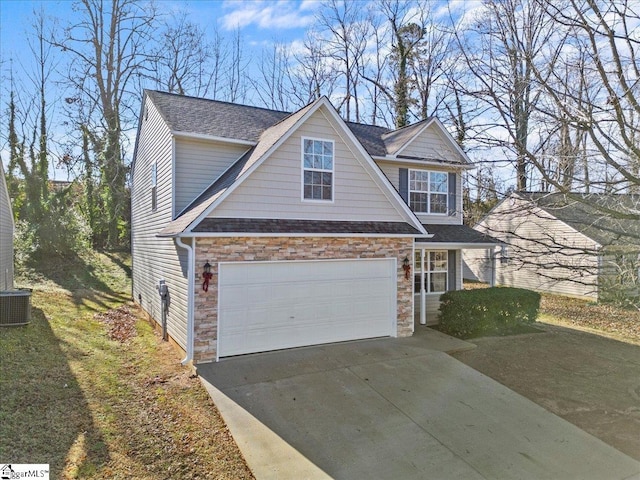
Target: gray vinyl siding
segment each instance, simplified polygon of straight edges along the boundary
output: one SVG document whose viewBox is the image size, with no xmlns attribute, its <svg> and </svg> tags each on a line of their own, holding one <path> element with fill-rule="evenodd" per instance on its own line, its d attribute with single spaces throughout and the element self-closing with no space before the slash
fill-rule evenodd
<svg viewBox="0 0 640 480">
<path fill-rule="evenodd" d="M 172 176 L 173 172 L 172 159 L 173 141 L 170 131 L 151 102 L 147 99 L 140 129 L 132 181 L 132 254 L 133 298 L 156 322 L 161 323 L 161 303 L 156 287 L 159 279 L 165 279 L 169 288 L 170 301 L 167 318 L 168 332 L 179 345 L 186 349 L 187 299 L 187 252 L 177 248 L 173 239 L 159 238 L 155 236 L 172 218 Z M 152 212 L 151 199 L 151 165 L 155 159 L 157 163 L 157 208 Z"/>
<path fill-rule="evenodd" d="M 286 218 L 320 220 L 406 221 L 407 215 L 398 211 L 380 187 L 382 183 L 381 178 L 374 178 L 375 172 L 372 166 L 364 166 L 366 161 L 350 142 L 341 137 L 329 118 L 319 109 L 267 158 L 212 214 L 217 217 Z M 301 142 L 302 137 L 334 141 L 334 202 L 302 201 L 302 175 Z"/>
<path fill-rule="evenodd" d="M 422 158 L 432 158 L 452 160 L 458 162 L 464 160 L 458 151 L 455 150 L 433 124 L 427 128 L 419 135 L 410 141 L 397 155 Z"/>
<path fill-rule="evenodd" d="M 487 249 L 466 249 L 462 254 L 464 263 L 463 270 L 463 278 L 466 280 L 472 280 L 486 283 L 490 283 L 492 274 L 491 254 L 491 250 Z"/>
<path fill-rule="evenodd" d="M 463 220 L 462 215 L 462 178 L 459 172 L 454 172 L 456 174 L 455 185 L 455 204 L 456 206 L 454 215 L 434 215 L 416 214 L 419 220 L 425 225 L 432 224 L 450 224 L 457 225 L 462 224 Z M 404 163 L 400 160 L 384 161 L 378 160 L 376 163 L 391 182 L 394 187 L 399 191 L 402 197 L 400 174 L 400 169 L 405 169 L 439 171 L 452 172 L 451 169 L 428 166 L 422 166 L 408 163 Z"/>
<path fill-rule="evenodd" d="M 177 215 L 237 160 L 248 150 L 247 146 L 202 140 L 198 140 L 178 137 L 175 140 L 175 215 Z"/>
<path fill-rule="evenodd" d="M 507 244 L 506 256 L 499 249 L 496 255 L 496 284 L 529 289 L 557 294 L 597 299 L 598 267 L 597 244 L 590 239 L 554 217 L 524 201 L 507 199 L 492 211 L 476 228 Z M 483 265 L 480 251 L 464 255 L 468 265 L 477 277 L 483 274 L 478 268 Z"/>
<path fill-rule="evenodd" d="M 13 243 L 14 225 L 11 206 L 3 169 L 0 163 L 0 290 L 11 290 L 14 288 L 13 281 L 14 274 L 13 251 Z"/>
</svg>

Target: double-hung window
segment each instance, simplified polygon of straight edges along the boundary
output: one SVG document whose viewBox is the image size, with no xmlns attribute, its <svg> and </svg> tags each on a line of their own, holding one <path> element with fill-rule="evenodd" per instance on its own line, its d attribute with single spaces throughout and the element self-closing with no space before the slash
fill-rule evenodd
<svg viewBox="0 0 640 480">
<path fill-rule="evenodd" d="M 302 140 L 303 200 L 333 201 L 334 169 L 334 145 L 333 141 L 304 138 Z"/>
<path fill-rule="evenodd" d="M 440 250 L 436 251 L 425 251 L 424 266 L 425 270 L 424 275 L 425 289 L 426 293 L 442 293 L 447 291 L 448 279 L 448 252 L 445 250 Z M 415 293 L 421 293 L 422 266 L 421 251 L 416 250 L 415 254 L 414 275 L 414 289 Z"/>
<path fill-rule="evenodd" d="M 409 205 L 415 213 L 434 214 L 447 214 L 448 176 L 447 172 L 441 172 L 421 170 L 409 170 Z"/>
</svg>

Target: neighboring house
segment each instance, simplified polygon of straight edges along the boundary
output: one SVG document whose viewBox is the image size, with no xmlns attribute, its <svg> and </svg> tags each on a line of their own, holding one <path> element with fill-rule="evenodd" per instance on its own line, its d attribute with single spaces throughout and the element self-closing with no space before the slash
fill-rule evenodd
<svg viewBox="0 0 640 480">
<path fill-rule="evenodd" d="M 497 251 L 494 274 L 489 265 L 495 259 L 489 251 L 466 251 L 463 255 L 465 263 L 465 278 L 489 282 L 493 274 L 497 284 L 596 300 L 606 300 L 623 296 L 638 296 L 638 275 L 640 247 L 640 221 L 639 213 L 640 197 L 631 195 L 535 193 L 514 193 L 503 200 L 474 228 L 503 242 L 503 248 Z"/>
<path fill-rule="evenodd" d="M 382 127 L 344 122 L 325 96 L 294 113 L 289 113 L 147 90 L 144 95 L 132 173 L 132 249 L 134 298 L 186 353 L 184 361 L 207 362 L 225 356 L 363 338 L 412 335 L 414 328 L 414 313 L 420 312 L 422 322 L 435 323 L 441 292 L 462 287 L 462 248 L 488 248 L 494 241 L 462 225 L 461 173 L 472 166 L 440 122 L 433 118 L 393 132 Z"/>
<path fill-rule="evenodd" d="M 4 172 L 1 161 L 0 164 L 0 291 L 4 291 L 13 290 L 14 266 L 14 251 L 13 246 L 14 222 L 11 205 Z"/>
</svg>

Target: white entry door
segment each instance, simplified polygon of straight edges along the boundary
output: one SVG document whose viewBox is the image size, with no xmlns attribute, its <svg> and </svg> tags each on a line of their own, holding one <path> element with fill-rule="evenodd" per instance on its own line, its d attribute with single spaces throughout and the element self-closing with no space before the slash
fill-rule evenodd
<svg viewBox="0 0 640 480">
<path fill-rule="evenodd" d="M 366 338 L 396 335 L 397 308 L 396 259 L 359 259 L 349 260 L 259 262 L 220 263 L 219 271 L 218 357 Z"/>
</svg>

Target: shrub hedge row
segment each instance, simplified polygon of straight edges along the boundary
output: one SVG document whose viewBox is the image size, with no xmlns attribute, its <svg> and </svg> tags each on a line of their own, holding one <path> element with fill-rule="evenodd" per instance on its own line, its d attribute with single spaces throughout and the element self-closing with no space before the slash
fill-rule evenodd
<svg viewBox="0 0 640 480">
<path fill-rule="evenodd" d="M 448 334 L 463 338 L 468 338 L 491 334 L 506 334 L 524 324 L 533 323 L 537 317 L 540 304 L 540 294 L 526 289 L 503 287 L 494 287 L 485 289 L 462 290 L 445 292 L 441 297 L 440 314 L 440 330 Z"/>
</svg>

